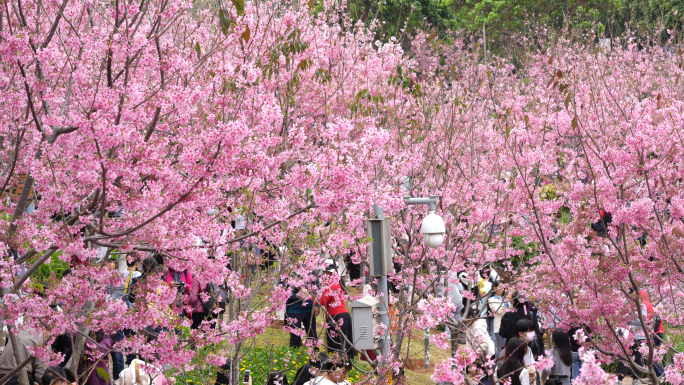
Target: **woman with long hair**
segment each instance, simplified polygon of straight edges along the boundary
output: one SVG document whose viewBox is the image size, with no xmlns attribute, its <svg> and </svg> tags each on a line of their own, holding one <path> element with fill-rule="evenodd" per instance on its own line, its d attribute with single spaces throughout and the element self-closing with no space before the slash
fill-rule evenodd
<svg viewBox="0 0 684 385">
<path fill-rule="evenodd" d="M 524 340 L 515 336 L 509 340 L 506 346 L 503 363 L 499 368 L 497 373 L 498 379 L 511 378 L 511 385 L 530 385 L 530 378 L 529 373 L 524 364 L 523 360 L 529 348 Z"/>
<path fill-rule="evenodd" d="M 542 374 L 542 379 L 546 379 L 547 375 L 549 379 L 559 379 L 563 385 L 571 385 L 571 379 L 573 358 L 570 343 L 570 338 L 568 333 L 560 329 L 555 329 L 552 334 L 553 347 L 551 350 L 551 356 L 554 362 L 554 366 L 549 370 L 545 370 Z"/>
</svg>

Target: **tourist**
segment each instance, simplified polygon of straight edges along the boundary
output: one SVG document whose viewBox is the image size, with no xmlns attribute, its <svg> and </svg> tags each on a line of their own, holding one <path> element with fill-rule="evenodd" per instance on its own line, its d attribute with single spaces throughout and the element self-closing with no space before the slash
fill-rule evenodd
<svg viewBox="0 0 684 385">
<path fill-rule="evenodd" d="M 349 358 L 353 359 L 357 353 L 352 346 L 353 338 L 352 319 L 346 308 L 344 299 L 346 295 L 340 286 L 339 281 L 334 274 L 336 271 L 333 260 L 325 260 L 326 265 L 323 276 L 327 277 L 326 283 L 331 286 L 323 292 L 318 301 L 320 306 L 324 307 L 328 316 L 327 337 L 327 344 L 330 353 L 341 352 L 346 352 Z M 331 282 L 332 278 L 336 281 Z"/>
<path fill-rule="evenodd" d="M 351 363 L 343 356 L 328 360 L 322 366 L 322 368 L 317 377 L 309 381 L 304 385 L 351 385 L 346 379 L 351 368 Z"/>
<path fill-rule="evenodd" d="M 504 283 L 499 281 L 493 284 L 493 293 L 488 301 L 488 305 L 491 312 L 494 316 L 494 327 L 495 357 L 498 359 L 501 355 L 502 350 L 504 349 L 506 340 L 499 333 L 502 318 L 506 312 L 506 310 L 510 308 L 510 299 L 508 296 L 504 297 Z"/>
<path fill-rule="evenodd" d="M 77 385 L 76 378 L 72 372 L 59 366 L 46 368 L 41 381 L 42 385 Z"/>
<path fill-rule="evenodd" d="M 43 336 L 38 332 L 31 329 L 25 329 L 15 336 L 18 348 L 22 350 L 25 357 L 29 358 L 28 348 L 34 348 L 43 346 L 44 340 Z M 14 353 L 13 344 L 9 341 L 0 355 L 0 378 L 13 370 L 18 366 Z M 47 367 L 44 362 L 34 357 L 25 367 L 30 383 L 41 383 L 43 375 Z M 19 375 L 15 374 L 8 382 L 8 384 L 18 384 Z"/>
<path fill-rule="evenodd" d="M 520 336 L 516 330 L 516 323 L 522 319 L 527 319 L 531 321 L 535 332 L 538 337 L 541 337 L 542 335 L 538 322 L 537 311 L 532 302 L 526 301 L 523 295 L 518 292 L 516 292 L 512 295 L 514 311 L 507 312 L 502 316 L 499 332 L 500 336 L 509 340 L 512 338 Z M 538 338 L 539 343 L 529 346 L 535 356 L 544 355 L 544 348 L 540 338 Z"/>
<path fill-rule="evenodd" d="M 90 357 L 82 360 L 79 366 L 79 376 L 88 375 L 86 385 L 105 385 L 110 384 L 109 375 L 109 353 L 112 347 L 113 342 L 110 336 L 101 331 L 91 333 L 91 339 L 94 339 L 97 343 L 95 350 L 102 356 L 96 357 L 89 355 L 84 355 L 84 357 Z"/>
<path fill-rule="evenodd" d="M 536 372 L 534 369 L 535 358 L 533 352 L 536 348 L 532 347 L 543 342 L 538 338 L 535 332 L 534 323 L 528 319 L 523 318 L 518 320 L 515 326 L 515 331 L 518 337 L 524 340 L 528 347 L 526 354 L 523 359 L 523 362 L 528 369 L 530 376 L 530 382 L 536 382 Z"/>
<path fill-rule="evenodd" d="M 472 350 L 480 357 L 485 359 L 495 355 L 495 350 L 494 343 L 488 335 L 486 320 L 480 317 L 478 308 L 476 304 L 472 304 L 467 310 L 463 309 L 461 313 L 462 320 L 466 327 L 465 333 L 466 335 L 466 342 L 465 347 Z"/>
<path fill-rule="evenodd" d="M 289 385 L 288 380 L 286 375 L 282 372 L 277 372 L 279 373 L 270 373 L 267 378 L 266 385 Z"/>
<path fill-rule="evenodd" d="M 194 330 L 199 328 L 204 320 L 210 315 L 206 311 L 205 313 L 201 298 L 201 293 L 205 293 L 207 288 L 207 283 L 200 283 L 200 279 L 196 277 L 192 281 L 190 291 L 189 289 L 188 304 L 191 311 L 191 318 L 192 320 L 191 329 Z"/>
<path fill-rule="evenodd" d="M 476 361 L 477 368 L 486 374 L 486 368 L 484 364 L 495 354 L 495 348 L 494 343 L 488 333 L 486 320 L 479 315 L 479 309 L 477 304 L 471 304 L 468 309 L 463 309 L 461 313 L 462 321 L 466 326 L 465 335 L 466 342 L 465 347 L 475 352 L 478 357 Z M 485 385 L 489 385 L 489 379 L 486 375 L 478 379 L 478 383 Z"/>
<path fill-rule="evenodd" d="M 563 385 L 570 385 L 571 383 L 573 357 L 571 352 L 570 339 L 568 333 L 560 329 L 555 329 L 552 334 L 553 347 L 550 352 L 552 358 L 554 362 L 554 366 L 552 368 L 545 370 L 542 374 L 542 380 L 551 379 L 559 379 Z"/>
<path fill-rule="evenodd" d="M 316 327 L 316 317 L 320 311 L 320 307 L 314 305 L 313 301 L 306 287 L 293 287 L 292 292 L 286 303 L 286 313 L 285 318 L 287 326 L 292 329 L 304 330 L 307 339 L 316 340 L 318 339 Z M 302 337 L 291 329 L 289 343 L 289 347 L 297 348 L 302 346 Z"/>
<path fill-rule="evenodd" d="M 501 380 L 507 378 L 511 379 L 510 385 L 529 385 L 532 383 L 530 379 L 530 374 L 526 366 L 523 361 L 528 354 L 529 349 L 526 342 L 522 338 L 513 337 L 507 342 L 505 350 L 503 363 L 499 368 L 497 372 L 497 377 Z"/>
</svg>

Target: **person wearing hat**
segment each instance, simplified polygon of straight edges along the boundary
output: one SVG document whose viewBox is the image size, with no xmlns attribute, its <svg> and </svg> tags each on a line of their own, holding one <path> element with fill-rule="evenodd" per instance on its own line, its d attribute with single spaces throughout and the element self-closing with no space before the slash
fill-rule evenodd
<svg viewBox="0 0 684 385">
<path fill-rule="evenodd" d="M 527 301 L 526 297 L 521 293 L 516 291 L 511 295 L 512 301 L 512 308 L 515 310 L 506 312 L 502 317 L 499 330 L 500 337 L 505 338 L 507 344 L 510 339 L 519 337 L 519 333 L 515 330 L 517 322 L 522 319 L 527 319 L 531 321 L 533 329 L 537 336 L 538 343 L 534 344 L 530 344 L 530 348 L 536 357 L 544 354 L 544 345 L 540 342 L 542 334 L 539 325 L 538 320 L 537 309 L 531 301 Z"/>
<path fill-rule="evenodd" d="M 325 264 L 323 284 L 328 283 L 330 286 L 322 294 L 318 300 L 318 304 L 325 309 L 328 317 L 327 336 L 327 342 L 329 353 L 344 352 L 348 355 L 351 360 L 357 354 L 352 345 L 353 339 L 352 319 L 345 305 L 344 298 L 346 295 L 342 289 L 339 282 L 339 276 L 334 276 L 337 271 L 333 260 L 327 259 Z"/>
</svg>

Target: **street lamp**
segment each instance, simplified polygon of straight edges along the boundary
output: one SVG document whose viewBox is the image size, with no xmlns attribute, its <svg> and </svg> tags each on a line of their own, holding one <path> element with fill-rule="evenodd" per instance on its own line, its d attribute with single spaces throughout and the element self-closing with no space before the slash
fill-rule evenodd
<svg viewBox="0 0 684 385">
<path fill-rule="evenodd" d="M 381 351 L 383 356 L 388 355 L 390 346 L 388 303 L 389 294 L 387 280 L 387 275 L 393 267 L 390 220 L 384 216 L 383 208 L 374 203 L 374 217 L 368 220 L 368 234 L 372 240 L 368 247 L 368 252 L 370 276 L 378 278 L 378 291 L 382 296 L 378 306 L 378 313 L 381 323 L 385 324 L 385 335 L 381 337 Z M 409 205 L 416 205 L 425 204 L 429 205 L 428 215 L 422 220 L 421 231 L 425 245 L 432 248 L 438 248 L 444 243 L 445 225 L 443 218 L 435 214 L 437 199 L 436 195 L 425 198 L 416 198 L 404 197 L 404 204 Z"/>
<path fill-rule="evenodd" d="M 432 248 L 438 248 L 443 244 L 445 231 L 445 222 L 440 216 L 435 214 L 437 197 L 435 196 L 431 196 L 427 198 L 418 198 L 404 197 L 403 200 L 406 205 L 420 205 L 425 204 L 429 205 L 428 215 L 423 220 L 421 226 L 421 232 L 423 235 L 424 244 Z"/>
</svg>

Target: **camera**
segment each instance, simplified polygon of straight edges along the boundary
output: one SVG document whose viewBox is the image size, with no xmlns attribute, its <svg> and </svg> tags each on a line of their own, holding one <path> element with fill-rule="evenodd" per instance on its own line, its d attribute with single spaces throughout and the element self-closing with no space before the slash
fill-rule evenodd
<svg viewBox="0 0 684 385">
<path fill-rule="evenodd" d="M 180 293 L 184 294 L 186 291 L 186 286 L 185 282 L 181 280 L 179 283 L 178 290 Z"/>
</svg>

